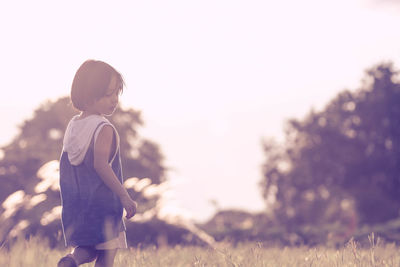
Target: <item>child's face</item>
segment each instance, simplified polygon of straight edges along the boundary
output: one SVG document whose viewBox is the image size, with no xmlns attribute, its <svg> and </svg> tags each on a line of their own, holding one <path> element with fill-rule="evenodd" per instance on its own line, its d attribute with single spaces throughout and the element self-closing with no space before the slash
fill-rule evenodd
<svg viewBox="0 0 400 267">
<path fill-rule="evenodd" d="M 111 115 L 115 110 L 119 100 L 120 88 L 120 84 L 119 84 L 116 76 L 112 74 L 108 88 L 104 96 L 97 100 L 92 104 L 90 108 L 94 112 L 104 115 Z"/>
</svg>

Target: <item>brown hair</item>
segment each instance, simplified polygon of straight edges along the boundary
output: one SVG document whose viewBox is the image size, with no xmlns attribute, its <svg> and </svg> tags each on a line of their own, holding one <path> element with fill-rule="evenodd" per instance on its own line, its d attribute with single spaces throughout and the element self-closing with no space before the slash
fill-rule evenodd
<svg viewBox="0 0 400 267">
<path fill-rule="evenodd" d="M 80 111 L 84 111 L 88 105 L 99 99 L 105 95 L 107 91 L 112 75 L 116 75 L 118 81 L 120 85 L 120 90 L 123 91 L 124 81 L 122 75 L 111 66 L 105 62 L 94 60 L 87 60 L 80 66 L 75 75 L 73 81 L 71 89 L 71 100 L 74 107 Z"/>
</svg>

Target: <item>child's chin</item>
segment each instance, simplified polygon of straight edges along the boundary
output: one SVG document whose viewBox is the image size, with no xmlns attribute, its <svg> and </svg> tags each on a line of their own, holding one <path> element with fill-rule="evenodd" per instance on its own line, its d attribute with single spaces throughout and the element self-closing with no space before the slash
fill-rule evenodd
<svg viewBox="0 0 400 267">
<path fill-rule="evenodd" d="M 110 116 L 115 112 L 113 111 L 109 112 L 104 113 L 104 116 Z"/>
<path fill-rule="evenodd" d="M 105 116 L 110 116 L 114 113 L 115 109 L 114 107 L 113 109 L 111 109 L 104 113 Z"/>
</svg>

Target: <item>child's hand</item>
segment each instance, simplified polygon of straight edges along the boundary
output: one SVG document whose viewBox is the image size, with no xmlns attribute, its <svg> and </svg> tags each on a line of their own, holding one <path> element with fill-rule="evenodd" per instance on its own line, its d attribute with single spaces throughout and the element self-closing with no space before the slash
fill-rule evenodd
<svg viewBox="0 0 400 267">
<path fill-rule="evenodd" d="M 123 206 L 126 211 L 126 218 L 129 219 L 133 217 L 136 213 L 137 207 L 137 203 L 130 198 L 131 197 L 127 196 L 122 198 L 121 197 L 121 202 Z"/>
</svg>

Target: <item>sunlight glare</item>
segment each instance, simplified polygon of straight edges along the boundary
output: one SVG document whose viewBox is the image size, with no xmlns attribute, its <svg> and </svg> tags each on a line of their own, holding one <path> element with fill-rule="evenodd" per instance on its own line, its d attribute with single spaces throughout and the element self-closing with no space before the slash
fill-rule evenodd
<svg viewBox="0 0 400 267">
<path fill-rule="evenodd" d="M 141 192 L 143 189 L 151 184 L 151 180 L 148 178 L 143 178 L 139 180 L 134 186 L 134 190 L 137 192 Z"/>
<path fill-rule="evenodd" d="M 61 206 L 56 206 L 50 211 L 45 212 L 42 217 L 40 221 L 41 225 L 45 226 L 49 224 L 55 220 L 60 218 L 61 214 L 62 208 Z"/>
<path fill-rule="evenodd" d="M 126 179 L 124 183 L 124 186 L 127 188 L 134 188 L 134 187 L 137 183 L 139 180 L 139 179 L 135 177 L 131 177 L 131 178 Z"/>
<path fill-rule="evenodd" d="M 45 191 L 49 189 L 49 188 L 54 191 L 58 191 L 59 189 L 59 161 L 57 160 L 52 160 L 54 161 L 50 161 L 45 164 L 38 170 L 37 175 L 38 179 L 39 178 L 43 180 L 37 184 L 34 189 L 36 193 L 40 193 Z"/>
<path fill-rule="evenodd" d="M 46 200 L 47 199 L 47 195 L 43 193 L 41 194 L 39 194 L 32 197 L 29 201 L 25 207 L 26 210 L 30 210 L 31 209 L 40 203 Z"/>
<path fill-rule="evenodd" d="M 28 220 L 21 220 L 18 224 L 14 226 L 12 230 L 10 231 L 9 236 L 12 238 L 17 237 L 21 232 L 23 230 L 29 226 L 30 224 Z"/>
<path fill-rule="evenodd" d="M 59 176 L 59 161 L 57 160 L 53 160 L 44 164 L 37 172 L 37 177 L 43 180 L 49 179 L 49 177 L 57 177 L 58 180 Z"/>
<path fill-rule="evenodd" d="M 5 210 L 2 215 L 2 217 L 6 219 L 12 216 L 21 205 L 23 205 L 24 202 L 27 197 L 24 191 L 22 190 L 18 190 L 20 191 L 17 191 L 8 196 L 4 202 L 3 201 L 2 206 Z"/>
<path fill-rule="evenodd" d="M 144 189 L 142 193 L 144 197 L 148 199 L 156 197 L 160 195 L 160 191 L 158 185 L 152 184 L 144 188 Z"/>
<path fill-rule="evenodd" d="M 18 190 L 7 197 L 2 204 L 2 207 L 6 209 L 10 209 L 15 207 L 24 202 L 24 198 L 26 195 L 24 191 L 22 190 Z"/>
</svg>

